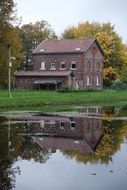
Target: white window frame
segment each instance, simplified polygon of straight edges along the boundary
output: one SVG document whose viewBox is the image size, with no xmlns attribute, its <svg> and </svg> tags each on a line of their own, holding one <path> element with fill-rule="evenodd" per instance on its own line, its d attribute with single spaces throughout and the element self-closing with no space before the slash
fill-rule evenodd
<svg viewBox="0 0 127 190">
<path fill-rule="evenodd" d="M 66 70 L 65 61 L 61 61 L 60 66 L 60 70 Z M 64 68 L 62 68 L 62 65 L 64 65 Z"/>
<path fill-rule="evenodd" d="M 96 86 L 100 86 L 99 80 L 99 76 L 96 76 Z"/>
<path fill-rule="evenodd" d="M 71 64 L 71 70 L 76 70 L 77 68 L 77 66 L 76 61 L 72 61 Z M 72 68 L 72 65 L 75 64 L 75 68 Z"/>
<path fill-rule="evenodd" d="M 51 62 L 51 66 L 50 70 L 56 70 L 56 63 L 55 62 Z"/>
<path fill-rule="evenodd" d="M 86 81 L 86 85 L 88 86 L 92 85 L 90 83 L 90 76 L 87 76 Z"/>
<path fill-rule="evenodd" d="M 41 66 L 40 70 L 45 70 L 46 69 L 45 66 L 45 62 L 43 61 L 41 62 Z"/>
</svg>

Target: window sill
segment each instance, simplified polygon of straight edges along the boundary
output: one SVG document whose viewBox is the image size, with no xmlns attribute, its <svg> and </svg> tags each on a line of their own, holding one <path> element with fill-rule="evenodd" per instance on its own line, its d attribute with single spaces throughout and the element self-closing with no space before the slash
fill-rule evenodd
<svg viewBox="0 0 127 190">
<path fill-rule="evenodd" d="M 88 87 L 92 85 L 89 84 L 85 86 L 87 86 Z"/>
<path fill-rule="evenodd" d="M 77 70 L 77 68 L 71 68 L 71 70 Z"/>
<path fill-rule="evenodd" d="M 56 70 L 56 68 L 50 68 L 50 70 Z"/>
<path fill-rule="evenodd" d="M 47 69 L 40 69 L 40 71 L 45 71 Z"/>
<path fill-rule="evenodd" d="M 66 68 L 61 68 L 58 70 L 66 70 Z"/>
</svg>

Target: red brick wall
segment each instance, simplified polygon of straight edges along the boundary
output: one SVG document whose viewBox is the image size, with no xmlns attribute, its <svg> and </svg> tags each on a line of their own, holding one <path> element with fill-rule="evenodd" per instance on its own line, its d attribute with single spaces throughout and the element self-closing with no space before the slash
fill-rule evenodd
<svg viewBox="0 0 127 190">
<path fill-rule="evenodd" d="M 37 55 L 33 55 L 33 70 L 36 71 L 40 71 L 41 66 L 41 62 L 44 61 L 45 63 L 45 70 L 47 71 L 51 70 L 51 63 L 55 63 L 56 67 L 56 71 L 61 71 L 60 67 L 60 63 L 65 60 L 65 67 L 67 71 L 71 71 L 71 62 L 74 61 L 76 62 L 77 66 L 76 70 L 73 70 L 74 74 L 75 72 L 75 76 L 72 81 L 72 79 L 66 80 L 63 85 L 68 85 L 74 87 L 72 88 L 76 88 L 76 85 L 78 85 L 80 90 L 81 89 L 92 88 L 100 90 L 103 88 L 103 75 L 102 77 L 103 71 L 103 57 L 101 52 L 97 44 L 94 42 L 90 48 L 85 54 L 81 53 L 65 54 L 53 54 Z M 21 77 L 17 77 L 16 81 L 16 85 L 18 88 L 27 89 L 31 89 L 35 87 L 33 83 L 36 80 L 41 79 L 38 77 L 35 78 L 31 77 Z M 90 85 L 87 85 L 87 78 L 90 77 Z M 99 84 L 97 86 L 97 79 L 98 77 L 98 82 Z M 90 67 L 89 65 L 88 67 L 89 63 L 90 61 Z"/>
</svg>

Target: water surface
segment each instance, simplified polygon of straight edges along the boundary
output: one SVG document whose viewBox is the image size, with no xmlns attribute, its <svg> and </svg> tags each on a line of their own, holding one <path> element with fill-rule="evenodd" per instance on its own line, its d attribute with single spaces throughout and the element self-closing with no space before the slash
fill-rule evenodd
<svg viewBox="0 0 127 190">
<path fill-rule="evenodd" d="M 0 190 L 40 190 L 44 189 L 49 190 L 55 190 L 59 189 L 64 190 L 108 190 L 127 190 L 127 118 L 127 111 L 126 106 L 123 108 L 117 107 L 99 108 L 101 107 L 77 108 L 71 112 L 49 113 L 36 113 L 15 112 L 1 113 L 0 122 Z"/>
</svg>

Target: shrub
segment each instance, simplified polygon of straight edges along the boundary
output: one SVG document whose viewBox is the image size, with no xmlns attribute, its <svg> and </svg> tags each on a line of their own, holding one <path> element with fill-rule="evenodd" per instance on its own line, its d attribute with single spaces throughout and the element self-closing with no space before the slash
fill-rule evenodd
<svg viewBox="0 0 127 190">
<path fill-rule="evenodd" d="M 126 90 L 127 89 L 127 85 L 121 81 L 120 80 L 116 80 L 116 82 L 115 80 L 111 86 L 111 89 L 119 91 L 122 90 Z"/>
<path fill-rule="evenodd" d="M 98 90 L 91 88 L 86 88 L 88 89 L 84 88 L 86 89 L 81 89 L 77 90 L 71 87 L 65 86 L 62 87 L 56 91 L 61 92 L 94 92 L 98 91 Z"/>
<path fill-rule="evenodd" d="M 70 87 L 66 86 L 64 86 L 62 87 L 56 91 L 60 92 L 72 92 L 74 89 Z"/>
</svg>

